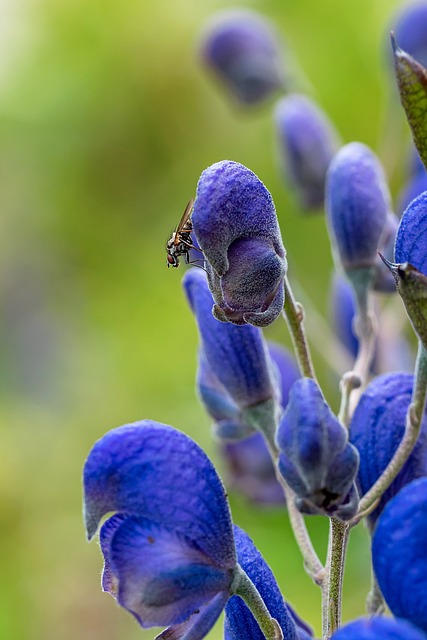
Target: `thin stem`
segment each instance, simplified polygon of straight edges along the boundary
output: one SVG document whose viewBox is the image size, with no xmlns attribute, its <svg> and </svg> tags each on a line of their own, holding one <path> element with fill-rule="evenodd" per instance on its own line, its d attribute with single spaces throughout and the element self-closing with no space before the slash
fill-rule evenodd
<svg viewBox="0 0 427 640">
<path fill-rule="evenodd" d="M 323 590 L 323 596 L 324 600 L 322 609 L 324 617 L 323 622 L 323 640 L 328 640 L 339 627 L 341 622 L 342 583 L 343 585 L 344 566 L 348 540 L 349 525 L 336 518 L 331 518 L 330 523 L 330 531 L 327 566 L 328 576 L 327 588 Z"/>
<path fill-rule="evenodd" d="M 279 624 L 276 619 L 272 618 L 259 592 L 253 583 L 241 567 L 237 565 L 236 572 L 232 587 L 232 592 L 242 598 L 254 616 L 262 632 L 267 640 L 283 640 L 283 634 Z"/>
<path fill-rule="evenodd" d="M 315 584 L 321 586 L 325 578 L 326 572 L 314 548 L 305 524 L 304 517 L 297 509 L 294 502 L 294 493 L 287 484 L 282 476 L 278 467 L 278 451 L 273 437 L 269 437 L 270 430 L 262 431 L 274 465 L 277 479 L 283 490 L 286 502 L 289 517 L 294 536 L 302 555 L 304 564 L 304 568 Z"/>
<path fill-rule="evenodd" d="M 375 615 L 382 615 L 385 610 L 385 603 L 383 598 L 373 571 L 371 571 L 371 589 L 367 596 L 366 605 L 367 613 L 372 616 Z"/>
<path fill-rule="evenodd" d="M 414 383 L 411 402 L 407 410 L 405 433 L 394 455 L 383 473 L 374 484 L 368 492 L 364 495 L 359 504 L 359 513 L 369 514 L 375 507 L 378 499 L 390 485 L 399 473 L 410 455 L 416 443 L 421 427 L 427 391 L 427 353 L 421 342 L 419 342 L 417 358 L 415 369 Z M 360 516 L 356 516 L 351 523 L 352 526 L 360 520 Z"/>
<path fill-rule="evenodd" d="M 310 350 L 305 332 L 304 323 L 304 313 L 302 305 L 295 300 L 294 296 L 287 277 L 285 277 L 284 285 L 285 287 L 285 300 L 283 314 L 288 326 L 299 367 L 301 372 L 304 377 L 308 377 L 316 379 L 314 368 L 312 362 Z"/>
</svg>

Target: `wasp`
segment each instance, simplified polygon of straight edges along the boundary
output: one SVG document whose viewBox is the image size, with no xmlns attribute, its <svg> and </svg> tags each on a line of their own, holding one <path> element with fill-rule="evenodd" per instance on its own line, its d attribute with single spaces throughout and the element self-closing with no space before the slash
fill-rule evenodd
<svg viewBox="0 0 427 640">
<path fill-rule="evenodd" d="M 194 199 L 191 199 L 188 203 L 180 220 L 176 228 L 167 242 L 166 248 L 167 256 L 167 267 L 171 266 L 175 268 L 179 268 L 179 256 L 185 256 L 186 264 L 193 264 L 189 258 L 189 253 L 190 249 L 195 249 L 201 251 L 203 254 L 202 250 L 195 246 L 191 237 L 191 233 L 193 229 L 191 219 L 191 214 L 194 203 Z"/>
</svg>

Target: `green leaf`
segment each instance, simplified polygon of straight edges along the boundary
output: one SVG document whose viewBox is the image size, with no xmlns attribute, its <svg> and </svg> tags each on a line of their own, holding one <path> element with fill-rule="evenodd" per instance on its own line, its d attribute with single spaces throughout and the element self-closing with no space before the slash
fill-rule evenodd
<svg viewBox="0 0 427 640">
<path fill-rule="evenodd" d="M 401 101 L 405 111 L 407 119 L 411 128 L 415 145 L 424 164 L 427 168 L 427 70 L 419 63 L 407 53 L 398 47 L 395 41 L 393 33 L 391 34 L 397 83 L 400 95 Z"/>
</svg>

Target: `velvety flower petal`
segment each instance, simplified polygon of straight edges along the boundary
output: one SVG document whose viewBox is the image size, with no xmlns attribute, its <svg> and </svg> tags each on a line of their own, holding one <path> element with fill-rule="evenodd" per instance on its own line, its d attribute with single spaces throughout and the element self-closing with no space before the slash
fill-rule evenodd
<svg viewBox="0 0 427 640">
<path fill-rule="evenodd" d="M 276 124 L 283 162 L 284 176 L 296 192 L 302 207 L 309 210 L 324 206 L 325 183 L 326 173 L 332 158 L 338 149 L 338 137 L 336 131 L 324 112 L 314 102 L 304 95 L 295 94 L 281 98 L 276 106 L 275 113 Z"/>
<path fill-rule="evenodd" d="M 372 551 L 374 571 L 381 591 L 387 604 L 394 615 L 405 619 L 427 632 L 427 609 L 426 604 L 427 582 L 427 548 L 426 541 L 427 519 L 427 478 L 421 478 L 407 485 L 388 503 L 379 519 L 373 536 Z"/>
<path fill-rule="evenodd" d="M 331 162 L 328 170 L 326 188 L 326 204 L 328 225 L 332 241 L 338 253 L 341 263 L 345 269 L 350 269 L 374 266 L 377 256 L 377 250 L 390 205 L 390 197 L 383 170 L 379 161 L 373 152 L 366 146 L 360 143 L 354 142 L 343 146 Z"/>
<path fill-rule="evenodd" d="M 174 625 L 168 628 L 158 635 L 155 640 L 202 640 L 207 635 L 214 625 L 221 613 L 229 597 L 227 593 L 222 592 L 218 594 L 206 605 L 201 606 L 199 610 L 193 613 L 188 620 L 180 624 Z"/>
<path fill-rule="evenodd" d="M 357 507 L 357 493 L 354 483 L 358 467 L 358 452 L 348 441 L 346 431 L 332 413 L 315 381 L 309 378 L 303 378 L 295 382 L 291 390 L 288 406 L 280 422 L 276 437 L 279 450 L 279 470 L 296 495 L 295 504 L 306 513 L 322 513 L 348 519 L 353 515 Z"/>
<path fill-rule="evenodd" d="M 218 319 L 239 324 L 247 323 L 263 326 L 273 321 L 280 313 L 284 299 L 283 281 L 287 264 L 273 201 L 267 189 L 254 173 L 239 163 L 223 160 L 211 166 L 203 172 L 199 180 L 192 216 L 193 227 L 199 243 L 204 252 L 210 287 L 216 304 L 214 313 Z"/>
<path fill-rule="evenodd" d="M 112 535 L 109 545 L 108 553 L 118 585 L 117 599 L 120 604 L 134 615 L 143 627 L 166 625 L 183 622 L 196 610 L 220 592 L 229 592 L 233 576 L 233 569 L 226 569 L 218 566 L 196 547 L 195 543 L 174 531 L 145 518 L 138 518 L 130 516 L 125 518 Z"/>
<path fill-rule="evenodd" d="M 117 596 L 117 590 L 118 586 L 117 577 L 114 572 L 112 565 L 112 561 L 110 552 L 111 540 L 117 530 L 128 516 L 124 514 L 116 514 L 105 521 L 101 528 L 99 537 L 101 550 L 104 557 L 104 564 L 101 582 L 103 591 L 110 593 L 115 597 Z"/>
<path fill-rule="evenodd" d="M 262 16 L 254 12 L 243 10 L 234 10 L 223 12 L 211 19 L 204 33 L 202 45 L 202 56 L 204 61 L 215 73 L 219 79 L 235 98 L 240 102 L 247 105 L 257 104 L 263 101 L 283 86 L 283 71 L 280 48 L 274 29 Z"/>
<path fill-rule="evenodd" d="M 427 190 L 411 202 L 405 211 L 401 219 L 396 238 L 395 247 L 395 262 L 400 264 L 407 262 L 425 275 L 427 275 Z"/>
<path fill-rule="evenodd" d="M 403 620 L 399 620 L 383 617 L 371 617 L 369 618 L 361 618 L 346 625 L 333 634 L 332 640 L 426 640 L 427 636 L 414 626 Z"/>
<path fill-rule="evenodd" d="M 216 565 L 225 568 L 232 568 L 235 563 L 235 552 L 230 513 L 223 486 L 210 460 L 194 441 L 174 428 L 151 421 L 147 420 L 117 428 L 109 432 L 95 444 L 89 455 L 84 468 L 85 514 L 88 537 L 93 537 L 100 519 L 104 514 L 113 511 L 139 516 L 146 516 L 154 521 L 167 527 L 172 525 L 176 533 L 190 538 L 205 555 L 215 560 Z"/>
<path fill-rule="evenodd" d="M 404 434 L 406 419 L 406 413 L 410 404 L 413 384 L 413 375 L 407 373 L 395 372 L 378 376 L 367 387 L 361 397 L 354 413 L 350 426 L 350 440 L 357 447 L 360 457 L 360 465 L 358 475 L 358 483 L 362 494 L 367 492 L 384 471 L 397 448 Z M 416 478 L 427 474 L 427 417 L 425 413 L 419 438 L 410 457 L 396 478 L 382 496 L 377 508 L 368 518 L 372 527 L 387 502 L 406 484 Z"/>
<path fill-rule="evenodd" d="M 297 640 L 298 636 L 295 621 L 288 609 L 272 572 L 270 568 L 245 532 L 235 525 L 235 534 L 238 562 L 255 585 L 264 601 L 272 617 L 277 620 L 283 632 L 285 640 Z M 252 614 L 239 596 L 232 596 L 227 603 L 225 611 L 224 636 L 225 640 L 264 640 L 264 636 Z"/>
<path fill-rule="evenodd" d="M 192 269 L 185 274 L 183 281 L 184 289 L 191 307 L 195 314 L 199 330 L 203 351 L 213 373 L 240 408 L 252 406 L 275 396 L 274 383 L 272 379 L 267 349 L 260 329 L 248 325 L 239 327 L 228 323 L 220 323 L 212 315 L 212 296 L 209 290 L 205 275 L 202 270 Z"/>
</svg>

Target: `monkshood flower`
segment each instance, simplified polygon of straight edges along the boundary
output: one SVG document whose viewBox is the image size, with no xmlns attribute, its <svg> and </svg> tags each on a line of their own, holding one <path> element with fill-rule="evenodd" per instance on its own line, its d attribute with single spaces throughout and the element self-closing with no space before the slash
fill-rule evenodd
<svg viewBox="0 0 427 640">
<path fill-rule="evenodd" d="M 354 323 L 356 311 L 355 297 L 353 289 L 344 276 L 335 271 L 332 279 L 330 299 L 331 315 L 332 326 L 335 334 L 345 348 L 354 359 L 357 357 L 359 346 L 359 341 L 354 331 Z"/>
<path fill-rule="evenodd" d="M 347 432 L 330 410 L 316 382 L 308 377 L 296 381 L 291 389 L 288 407 L 280 422 L 276 437 L 279 450 L 279 471 L 296 495 L 295 504 L 301 512 L 311 514 L 322 514 L 346 520 L 354 516 L 358 505 L 358 495 L 354 480 L 358 471 L 359 457 L 357 451 L 348 441 Z"/>
<path fill-rule="evenodd" d="M 399 620 L 382 617 L 371 617 L 369 618 L 361 618 L 346 625 L 333 634 L 332 640 L 426 640 L 427 636 L 418 629 L 404 620 Z"/>
<path fill-rule="evenodd" d="M 344 146 L 336 155 L 329 166 L 326 185 L 326 205 L 329 230 L 333 247 L 341 264 L 349 277 L 369 271 L 374 267 L 377 259 L 377 251 L 390 205 L 390 197 L 383 170 L 379 161 L 373 152 L 363 144 L 354 142 Z"/>
<path fill-rule="evenodd" d="M 244 10 L 234 10 L 223 12 L 211 19 L 202 38 L 201 54 L 204 61 L 234 98 L 242 104 L 250 106 L 261 103 L 284 86 L 284 75 L 281 50 L 273 26 L 265 19 L 255 12 Z"/>
<path fill-rule="evenodd" d="M 392 25 L 396 40 L 402 49 L 411 55 L 418 61 L 425 66 L 427 65 L 427 2 L 423 1 L 409 3 L 394 19 Z"/>
<path fill-rule="evenodd" d="M 406 415 L 411 399 L 414 378 L 412 374 L 399 372 L 378 376 L 369 384 L 362 395 L 356 408 L 350 426 L 350 440 L 359 451 L 360 459 L 358 482 L 361 494 L 365 494 L 382 474 L 397 449 L 405 431 Z M 368 522 L 372 528 L 388 501 L 406 484 L 419 477 L 427 475 L 427 416 L 425 412 L 419 437 L 412 453 L 400 472 L 390 486 L 383 494 L 377 507 L 368 517 Z"/>
<path fill-rule="evenodd" d="M 216 621 L 232 591 L 232 584 L 236 568 L 236 554 L 230 513 L 223 486 L 211 462 L 200 448 L 187 436 L 171 427 L 146 420 L 112 430 L 95 444 L 88 457 L 84 469 L 85 516 L 88 539 L 92 538 L 103 515 L 116 511 L 101 527 L 100 540 L 105 563 L 102 581 L 103 589 L 113 595 L 120 605 L 132 613 L 142 627 L 161 626 L 169 627 L 159 638 L 203 638 Z"/>
<path fill-rule="evenodd" d="M 405 619 L 427 632 L 427 609 L 426 604 L 427 582 L 427 548 L 426 539 L 427 517 L 427 477 L 414 481 L 406 486 L 388 503 L 379 519 L 373 536 L 372 553 L 374 571 L 383 596 L 392 613 L 396 616 Z"/>
<path fill-rule="evenodd" d="M 276 106 L 275 113 L 275 118 L 279 141 L 284 175 L 294 190 L 303 209 L 308 210 L 323 208 L 324 202 L 326 173 L 330 162 L 338 149 L 338 136 L 332 124 L 324 112 L 310 99 L 303 95 L 293 94 L 280 99 Z"/>
<path fill-rule="evenodd" d="M 239 564 L 256 586 L 270 613 L 279 623 L 285 640 L 309 640 L 313 637 L 311 630 L 294 612 L 285 602 L 278 585 L 270 568 L 247 534 L 236 525 L 234 529 L 238 560 Z M 264 640 L 264 636 L 260 630 L 251 612 L 241 598 L 233 596 L 229 600 L 225 609 L 224 632 L 224 640 Z"/>
<path fill-rule="evenodd" d="M 267 189 L 254 173 L 239 163 L 231 161 L 221 161 L 207 168 L 200 177 L 192 215 L 193 226 L 199 245 L 203 249 L 210 287 L 215 301 L 213 312 L 218 320 L 240 324 L 248 323 L 258 326 L 265 326 L 273 322 L 282 311 L 284 300 L 284 280 L 287 264 L 273 201 Z"/>
</svg>

